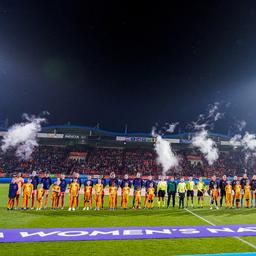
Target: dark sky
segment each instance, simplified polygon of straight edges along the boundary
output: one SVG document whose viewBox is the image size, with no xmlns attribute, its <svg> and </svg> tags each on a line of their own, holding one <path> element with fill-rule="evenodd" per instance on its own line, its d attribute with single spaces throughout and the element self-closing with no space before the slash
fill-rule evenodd
<svg viewBox="0 0 256 256">
<path fill-rule="evenodd" d="M 95 125 L 99 122 L 102 129 L 122 130 L 127 122 L 129 131 L 149 131 L 155 122 L 180 121 L 183 126 L 205 110 L 208 104 L 218 100 L 224 104 L 230 102 L 230 107 L 226 110 L 232 118 L 245 119 L 248 123 L 248 129 L 256 129 L 255 117 L 256 111 L 256 1 L 164 1 L 154 1 L 151 5 L 151 1 L 114 1 L 80 1 L 21 1 L 7 0 L 0 2 L 0 119 L 9 118 L 10 122 L 20 121 L 20 117 L 23 112 L 35 114 L 47 109 L 51 114 L 49 120 L 50 124 L 63 124 L 69 121 L 74 124 Z M 226 132 L 231 124 L 224 119 L 216 130 Z"/>
</svg>

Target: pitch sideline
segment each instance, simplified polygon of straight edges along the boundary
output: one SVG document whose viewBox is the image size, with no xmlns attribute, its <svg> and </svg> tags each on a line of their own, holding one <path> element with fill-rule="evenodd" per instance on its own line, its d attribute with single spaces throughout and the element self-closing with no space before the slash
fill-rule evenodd
<svg viewBox="0 0 256 256">
<path fill-rule="evenodd" d="M 215 224 L 211 222 L 199 215 L 193 212 L 186 208 L 185 209 L 186 211 L 198 218 L 204 221 L 213 226 L 217 226 Z M 256 249 L 256 245 L 253 244 L 239 237 L 235 236 L 234 238 L 240 241 L 241 242 L 242 242 L 255 249 Z"/>
</svg>

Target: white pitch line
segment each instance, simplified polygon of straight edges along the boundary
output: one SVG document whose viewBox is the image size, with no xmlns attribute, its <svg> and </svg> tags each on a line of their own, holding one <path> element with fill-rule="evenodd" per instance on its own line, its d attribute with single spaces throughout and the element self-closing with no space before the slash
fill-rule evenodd
<svg viewBox="0 0 256 256">
<path fill-rule="evenodd" d="M 197 214 L 191 211 L 186 208 L 185 209 L 186 211 L 200 219 L 206 222 L 212 226 L 216 226 L 215 224 L 211 222 Z M 242 242 L 255 249 L 256 249 L 256 245 L 253 244 L 239 237 L 235 236 L 234 238 Z"/>
<path fill-rule="evenodd" d="M 198 218 L 199 218 L 204 221 L 211 225 L 212 226 L 217 226 L 215 224 L 209 221 L 195 213 L 191 211 L 186 208 L 185 209 L 185 210 Z"/>
</svg>

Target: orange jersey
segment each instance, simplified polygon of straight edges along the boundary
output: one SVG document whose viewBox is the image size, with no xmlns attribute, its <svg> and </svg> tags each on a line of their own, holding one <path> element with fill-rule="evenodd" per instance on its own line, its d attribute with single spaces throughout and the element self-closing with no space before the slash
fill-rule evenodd
<svg viewBox="0 0 256 256">
<path fill-rule="evenodd" d="M 32 193 L 33 189 L 33 185 L 30 183 L 25 183 L 24 185 L 23 183 L 22 189 L 24 194 L 30 195 Z"/>
<path fill-rule="evenodd" d="M 59 193 L 60 191 L 60 186 L 58 185 L 53 185 L 52 190 L 54 192 Z"/>
<path fill-rule="evenodd" d="M 148 195 L 154 195 L 155 189 L 152 187 L 153 188 L 149 187 L 147 191 Z"/>
<path fill-rule="evenodd" d="M 110 188 L 109 186 L 109 195 L 114 196 L 118 195 L 117 194 L 117 188 L 115 186 L 111 186 Z"/>
<path fill-rule="evenodd" d="M 72 182 L 70 185 L 70 194 L 74 195 L 78 193 L 79 191 L 79 184 L 76 182 Z"/>
<path fill-rule="evenodd" d="M 101 194 L 103 191 L 103 185 L 102 184 L 98 184 L 98 182 L 95 186 L 95 193 L 97 194 Z"/>
<path fill-rule="evenodd" d="M 212 197 L 214 198 L 218 198 L 219 194 L 219 190 L 217 188 L 213 188 L 215 189 L 212 189 Z"/>
<path fill-rule="evenodd" d="M 234 189 L 235 191 L 235 193 L 241 193 L 241 185 L 235 185 Z"/>
<path fill-rule="evenodd" d="M 122 190 L 123 197 L 124 196 L 126 196 L 130 194 L 130 187 L 124 187 Z"/>
<path fill-rule="evenodd" d="M 244 191 L 245 197 L 249 198 L 251 194 L 251 186 L 250 185 L 246 185 L 245 187 L 244 185 Z"/>
<path fill-rule="evenodd" d="M 85 186 L 84 191 L 85 194 L 90 195 L 92 194 L 92 186 Z"/>
<path fill-rule="evenodd" d="M 232 185 L 226 185 L 225 188 L 226 194 L 232 194 Z"/>
<path fill-rule="evenodd" d="M 241 192 L 241 185 L 235 185 L 234 190 L 238 192 Z"/>
<path fill-rule="evenodd" d="M 136 197 L 141 197 L 141 190 L 137 190 L 134 192 L 135 196 Z"/>
<path fill-rule="evenodd" d="M 241 185 L 235 185 L 234 189 L 235 191 L 235 196 L 238 200 L 240 198 L 241 192 Z"/>
<path fill-rule="evenodd" d="M 53 197 L 58 195 L 60 192 L 60 186 L 55 184 L 54 184 L 52 188 L 52 195 Z"/>
<path fill-rule="evenodd" d="M 36 196 L 37 194 L 37 199 L 40 200 L 42 199 L 44 192 L 43 188 L 39 188 L 38 187 L 37 192 Z"/>
</svg>

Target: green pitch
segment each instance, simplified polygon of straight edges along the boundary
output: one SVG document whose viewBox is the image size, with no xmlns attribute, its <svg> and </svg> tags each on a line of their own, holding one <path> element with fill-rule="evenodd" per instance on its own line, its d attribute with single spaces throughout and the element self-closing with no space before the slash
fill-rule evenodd
<svg viewBox="0 0 256 256">
<path fill-rule="evenodd" d="M 230 237 L 228 238 L 174 239 L 158 239 L 134 240 L 112 241 L 87 241 L 53 242 L 29 243 L 0 243 L 0 255 L 27 255 L 45 256 L 50 255 L 56 256 L 61 255 L 148 255 L 172 255 L 185 254 L 208 253 L 241 252 L 250 252 L 256 250 L 253 246 L 256 246 L 256 237 L 242 237 L 243 241 Z M 68 212 L 67 209 L 54 211 L 48 210 L 43 210 L 37 213 L 35 210 L 19 211 L 6 211 L 8 186 L 0 184 L 0 228 L 20 228 L 83 227 L 140 226 L 183 225 L 208 225 L 205 221 L 185 210 L 174 209 L 134 210 L 131 209 L 127 211 L 122 210 L 110 211 L 106 209 L 101 211 L 84 211 L 78 210 L 74 212 Z M 188 209 L 207 220 L 217 225 L 226 224 L 255 224 L 256 216 L 256 209 L 230 209 L 210 210 L 207 201 L 207 206 L 202 209 Z M 107 206 L 107 196 L 104 204 Z M 68 203 L 68 195 L 65 202 Z"/>
</svg>

